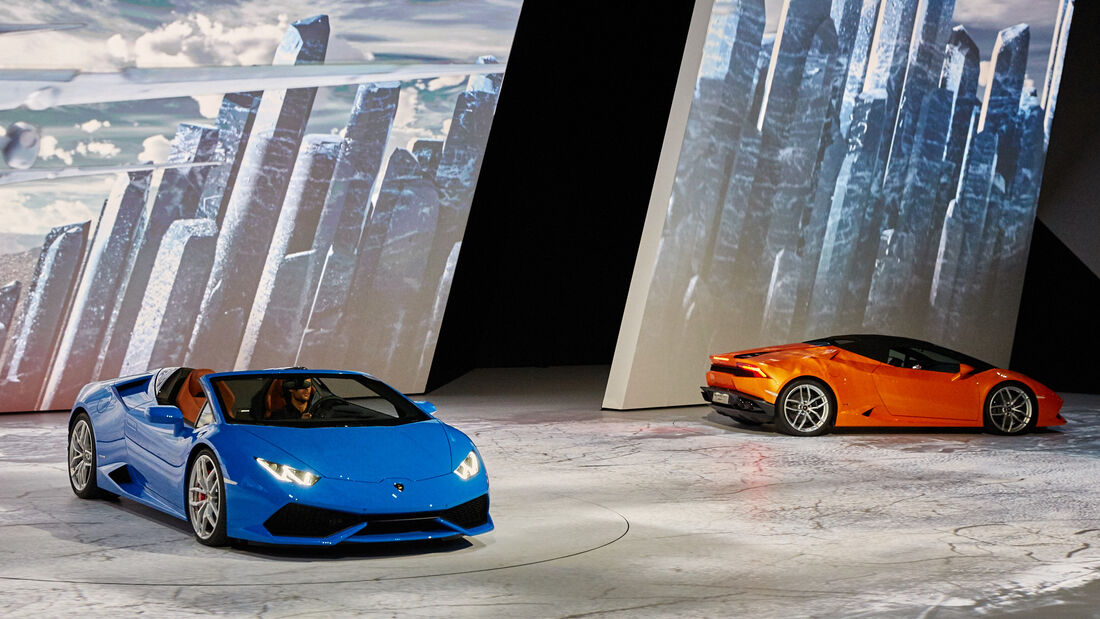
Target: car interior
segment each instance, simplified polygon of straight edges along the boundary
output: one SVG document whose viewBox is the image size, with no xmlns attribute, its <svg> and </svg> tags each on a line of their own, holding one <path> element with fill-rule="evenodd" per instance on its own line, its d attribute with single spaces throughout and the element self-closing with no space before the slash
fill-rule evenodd
<svg viewBox="0 0 1100 619">
<path fill-rule="evenodd" d="M 192 427 L 196 425 L 203 408 L 207 401 L 206 395 L 201 386 L 200 379 L 204 376 L 214 373 L 211 369 L 198 369 L 181 367 L 175 368 L 157 389 L 156 399 L 159 404 L 177 406 L 182 413 L 185 423 Z M 222 385 L 216 385 L 230 415 L 234 415 L 234 394 Z"/>
</svg>

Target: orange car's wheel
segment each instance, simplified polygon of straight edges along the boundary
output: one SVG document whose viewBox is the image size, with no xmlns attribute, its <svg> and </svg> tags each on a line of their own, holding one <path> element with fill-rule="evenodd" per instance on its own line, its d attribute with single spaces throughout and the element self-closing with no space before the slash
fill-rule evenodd
<svg viewBox="0 0 1100 619">
<path fill-rule="evenodd" d="M 835 398 L 830 388 L 819 380 L 811 378 L 799 378 L 788 383 L 780 393 L 776 401 L 775 417 L 777 430 L 785 434 L 796 436 L 816 436 L 829 432 L 835 424 L 837 407 Z"/>
<path fill-rule="evenodd" d="M 1002 435 L 1017 435 L 1032 431 L 1036 426 L 1038 414 L 1037 404 L 1034 396 L 1024 384 L 1016 382 L 1004 382 L 991 389 L 985 401 L 983 418 L 984 430 L 990 433 Z"/>
</svg>

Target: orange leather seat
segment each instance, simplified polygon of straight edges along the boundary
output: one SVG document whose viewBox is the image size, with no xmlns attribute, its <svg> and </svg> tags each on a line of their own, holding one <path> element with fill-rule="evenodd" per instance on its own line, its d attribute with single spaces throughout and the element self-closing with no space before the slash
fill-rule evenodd
<svg viewBox="0 0 1100 619">
<path fill-rule="evenodd" d="M 235 414 L 236 412 L 234 408 L 235 399 L 235 395 L 224 381 L 220 381 L 213 383 L 216 389 L 220 398 L 226 414 L 230 418 L 235 418 Z"/>
<path fill-rule="evenodd" d="M 196 423 L 202 407 L 206 402 L 206 397 L 199 380 L 203 376 L 213 373 L 211 369 L 194 369 L 188 377 L 184 386 L 179 391 L 176 404 L 180 409 L 185 420 L 192 425 Z"/>
</svg>

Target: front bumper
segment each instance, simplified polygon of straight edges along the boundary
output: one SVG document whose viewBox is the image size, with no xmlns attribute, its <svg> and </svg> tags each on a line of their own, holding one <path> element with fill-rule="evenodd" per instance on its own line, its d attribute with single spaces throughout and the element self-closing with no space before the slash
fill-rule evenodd
<svg viewBox="0 0 1100 619">
<path fill-rule="evenodd" d="M 758 423 L 768 423 L 774 421 L 775 411 L 774 405 L 754 396 L 735 390 L 717 387 L 703 386 L 700 388 L 703 399 L 709 403 L 714 410 L 720 414 L 739 420 L 747 420 Z"/>
<path fill-rule="evenodd" d="M 444 539 L 485 533 L 495 528 L 489 513 L 488 481 L 483 474 L 465 482 L 452 474 L 424 480 L 388 479 L 377 482 L 362 482 L 322 478 L 313 487 L 304 488 L 255 476 L 226 484 L 227 534 L 232 538 L 275 544 L 310 545 L 332 545 L 345 542 L 360 543 Z"/>
</svg>

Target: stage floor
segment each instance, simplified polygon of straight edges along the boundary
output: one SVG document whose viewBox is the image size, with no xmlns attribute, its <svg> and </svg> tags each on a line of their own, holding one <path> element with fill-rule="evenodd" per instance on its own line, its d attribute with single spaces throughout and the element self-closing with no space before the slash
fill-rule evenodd
<svg viewBox="0 0 1100 619">
<path fill-rule="evenodd" d="M 188 525 L 129 501 L 82 501 L 71 494 L 65 469 L 65 414 L 0 415 L 0 615 L 32 616 L 148 614 L 159 616 L 196 614 L 443 617 L 718 616 L 877 615 L 929 617 L 1042 612 L 1053 616 L 1097 616 L 1100 598 L 1100 396 L 1067 396 L 1061 428 L 1018 437 L 995 437 L 975 431 L 850 430 L 802 440 L 740 426 L 702 406 L 629 412 L 599 411 L 607 367 L 478 370 L 427 396 L 439 407 L 438 417 L 470 434 L 480 448 L 490 476 L 494 533 L 459 542 L 318 549 L 208 548 L 195 543 Z"/>
</svg>

